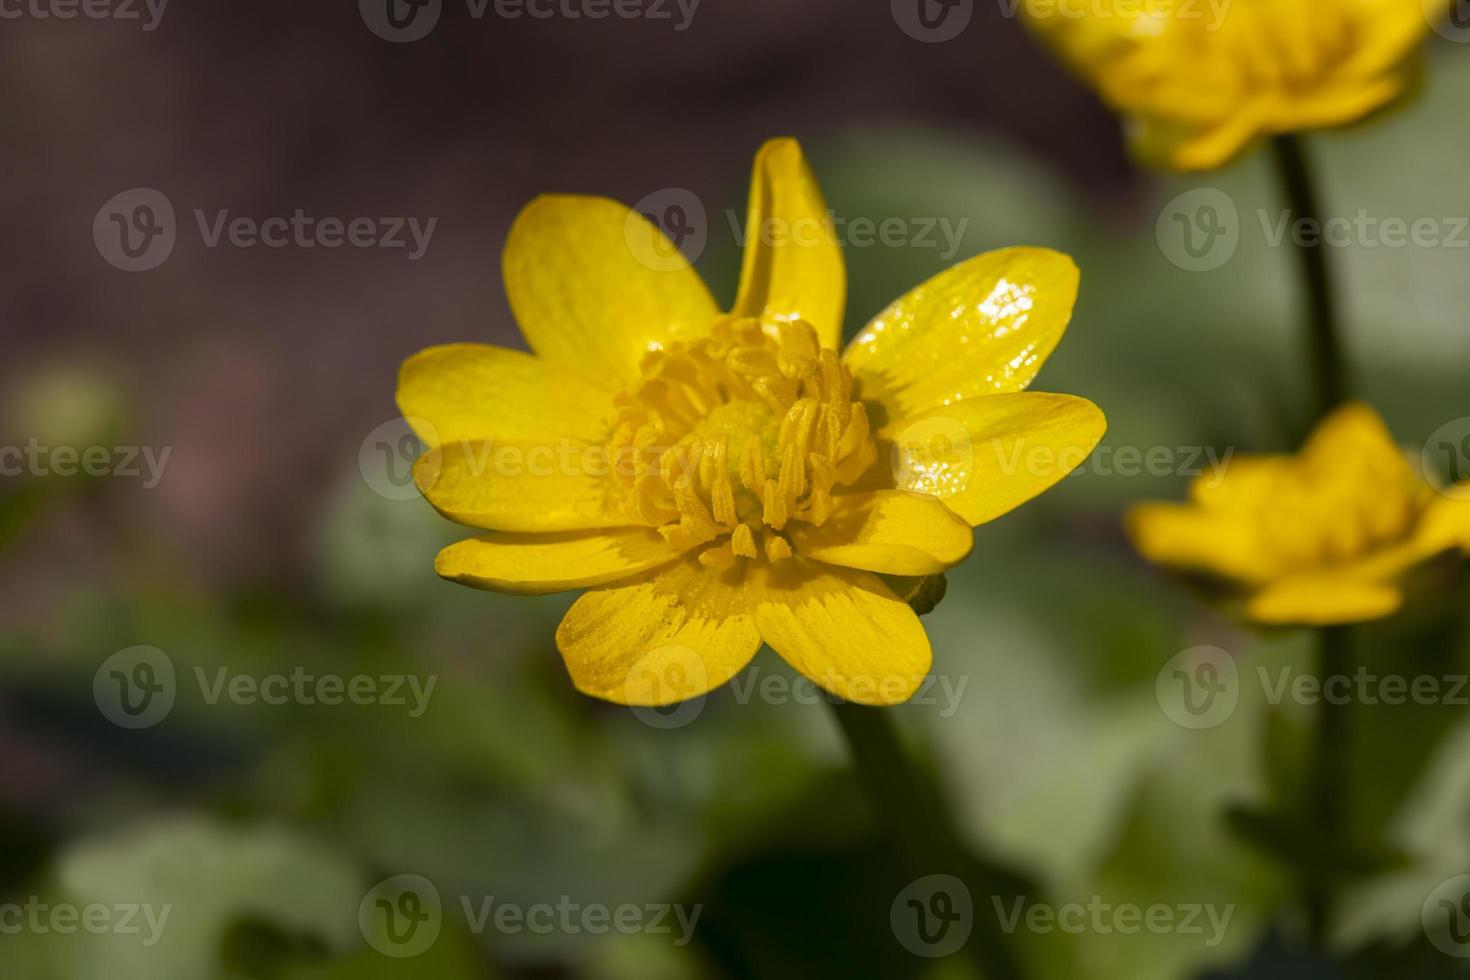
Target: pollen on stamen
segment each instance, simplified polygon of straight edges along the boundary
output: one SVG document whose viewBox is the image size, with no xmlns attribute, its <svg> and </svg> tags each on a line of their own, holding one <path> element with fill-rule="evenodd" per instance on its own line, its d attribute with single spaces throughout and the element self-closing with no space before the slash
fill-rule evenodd
<svg viewBox="0 0 1470 980">
<path fill-rule="evenodd" d="M 641 382 L 617 398 L 618 416 L 609 448 L 628 519 L 654 528 L 673 546 L 685 551 L 697 548 L 700 563 L 722 569 L 742 559 L 784 560 L 792 555 L 792 545 L 781 533 L 792 520 L 821 526 L 831 515 L 833 489 L 855 481 L 877 458 L 863 404 L 852 400 L 853 380 L 834 352 L 821 349 L 814 330 L 803 322 L 762 322 L 748 317 L 719 321 L 705 339 L 650 350 L 643 363 Z"/>
</svg>

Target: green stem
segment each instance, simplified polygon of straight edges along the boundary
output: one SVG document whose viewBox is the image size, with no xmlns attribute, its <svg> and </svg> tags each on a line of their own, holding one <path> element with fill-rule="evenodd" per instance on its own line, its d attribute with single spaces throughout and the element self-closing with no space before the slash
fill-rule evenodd
<svg viewBox="0 0 1470 980">
<path fill-rule="evenodd" d="M 1323 846 L 1323 860 L 1313 862 L 1314 870 L 1306 877 L 1304 899 L 1309 941 L 1319 949 L 1326 947 L 1336 903 L 1337 880 L 1330 863 L 1332 854 L 1340 853 L 1348 839 L 1350 784 L 1351 737 L 1349 711 L 1351 704 L 1346 695 L 1351 683 L 1352 636 L 1348 626 L 1334 626 L 1321 629 L 1319 674 L 1323 695 L 1319 703 L 1314 743 L 1309 805 L 1312 824 Z M 1338 676 L 1349 678 L 1346 684 L 1332 684 L 1331 679 Z M 1331 701 L 1327 695 L 1330 690 L 1335 692 Z"/>
<path fill-rule="evenodd" d="M 1023 970 L 998 922 L 988 913 L 995 890 L 986 872 L 966 852 L 954 828 L 939 786 L 916 766 L 904 748 L 893 725 L 889 710 L 836 701 L 832 707 L 849 747 L 855 769 L 886 832 L 909 872 L 917 878 L 936 873 L 952 874 L 964 881 L 971 894 L 974 911 L 974 930 L 967 947 L 981 973 L 991 980 L 1022 980 Z"/>
<path fill-rule="evenodd" d="M 1310 231 L 1309 241 L 1293 236 L 1299 247 L 1300 268 L 1307 295 L 1310 360 L 1313 372 L 1314 417 L 1321 418 L 1348 397 L 1347 370 L 1334 303 L 1334 292 L 1322 230 L 1322 216 L 1305 150 L 1297 136 L 1284 133 L 1273 138 L 1272 145 L 1291 217 L 1288 228 L 1303 220 Z"/>
</svg>

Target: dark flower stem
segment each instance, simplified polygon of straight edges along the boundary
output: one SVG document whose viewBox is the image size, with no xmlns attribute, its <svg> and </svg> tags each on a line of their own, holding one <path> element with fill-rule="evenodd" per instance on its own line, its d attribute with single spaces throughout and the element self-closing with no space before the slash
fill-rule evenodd
<svg viewBox="0 0 1470 980">
<path fill-rule="evenodd" d="M 1290 215 L 1289 228 L 1303 222 L 1306 239 L 1295 235 L 1307 305 L 1307 335 L 1313 387 L 1312 418 L 1318 421 L 1349 397 L 1348 372 L 1342 342 L 1321 211 L 1309 160 L 1299 137 L 1292 133 L 1273 137 L 1272 147 Z M 1351 756 L 1348 703 L 1335 703 L 1323 696 L 1319 704 L 1308 782 L 1306 815 L 1323 846 L 1321 857 L 1308 863 L 1302 884 L 1308 938 L 1316 948 L 1325 948 L 1332 922 L 1338 881 L 1331 867 L 1332 857 L 1346 846 L 1348 783 Z M 1319 676 L 1325 692 L 1332 677 L 1349 674 L 1352 636 L 1347 627 L 1335 626 L 1321 629 Z"/>
<path fill-rule="evenodd" d="M 893 725 L 889 709 L 837 702 L 832 706 L 848 745 L 854 767 L 885 830 L 910 873 L 916 878 L 932 874 L 950 874 L 964 881 L 971 894 L 974 912 L 973 932 L 966 946 L 976 966 L 987 980 L 1022 980 L 1024 973 L 1012 947 L 991 910 L 995 889 L 987 872 L 967 854 L 957 834 L 937 782 L 910 758 Z"/>
<path fill-rule="evenodd" d="M 1309 238 L 1293 235 L 1300 258 L 1300 268 L 1308 305 L 1308 336 L 1314 393 L 1313 415 L 1319 419 L 1348 397 L 1347 369 L 1334 302 L 1335 296 L 1322 229 L 1322 216 L 1308 159 L 1301 141 L 1294 133 L 1273 137 L 1272 145 L 1281 182 L 1290 214 L 1289 229 L 1304 221 Z"/>
<path fill-rule="evenodd" d="M 1319 630 L 1320 673 L 1323 694 L 1318 705 L 1318 716 L 1312 753 L 1308 808 L 1309 825 L 1319 836 L 1321 857 L 1311 863 L 1303 884 L 1308 937 L 1313 947 L 1326 949 L 1334 912 L 1338 880 L 1331 863 L 1334 857 L 1343 853 L 1349 844 L 1349 820 L 1351 737 L 1348 714 L 1352 704 L 1346 697 L 1347 685 L 1330 684 L 1332 677 L 1342 676 L 1350 679 L 1352 668 L 1352 633 L 1348 626 L 1332 626 Z M 1336 690 L 1330 699 L 1326 693 Z"/>
</svg>

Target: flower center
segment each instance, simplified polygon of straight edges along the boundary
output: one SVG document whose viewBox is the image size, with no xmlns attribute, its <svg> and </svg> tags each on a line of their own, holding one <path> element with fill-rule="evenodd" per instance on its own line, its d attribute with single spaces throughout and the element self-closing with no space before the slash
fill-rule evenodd
<svg viewBox="0 0 1470 980">
<path fill-rule="evenodd" d="M 792 520 L 821 526 L 831 514 L 833 488 L 851 483 L 875 461 L 876 453 L 863 404 L 852 398 L 852 377 L 833 352 L 821 348 L 814 330 L 806 322 L 763 322 L 750 318 L 719 320 L 707 338 L 650 352 L 642 363 L 642 381 L 617 398 L 618 415 L 608 449 L 629 518 L 657 529 L 669 543 L 683 551 L 709 544 L 698 556 L 706 564 L 726 568 L 740 558 L 785 559 L 793 552 L 782 532 Z"/>
</svg>

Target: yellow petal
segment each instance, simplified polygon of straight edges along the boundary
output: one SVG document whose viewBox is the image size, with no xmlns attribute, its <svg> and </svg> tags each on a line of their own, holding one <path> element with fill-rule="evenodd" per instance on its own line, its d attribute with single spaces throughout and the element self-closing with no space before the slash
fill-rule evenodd
<svg viewBox="0 0 1470 980">
<path fill-rule="evenodd" d="M 1424 557 L 1430 557 L 1443 551 L 1458 548 L 1470 554 L 1470 497 L 1439 497 L 1430 502 L 1420 517 L 1413 534 L 1412 541 L 1417 552 Z M 1470 484 L 1454 489 L 1460 493 L 1470 493 Z"/>
<path fill-rule="evenodd" d="M 824 347 L 836 350 L 840 344 L 846 289 L 845 265 L 829 211 L 797 141 L 785 138 L 768 141 L 759 151 L 754 164 L 748 206 L 745 247 L 739 290 L 733 313 L 743 316 L 759 316 L 764 312 L 778 319 L 801 319 L 814 327 Z"/>
<path fill-rule="evenodd" d="M 1411 472 L 1408 462 L 1379 413 L 1367 403 L 1349 402 L 1340 406 L 1319 423 L 1307 439 L 1301 454 L 1304 459 L 1327 467 L 1360 462 L 1382 472 L 1407 474 Z"/>
<path fill-rule="evenodd" d="M 916 614 L 873 574 L 794 558 L 756 566 L 759 582 L 752 587 L 756 623 L 762 639 L 803 675 L 833 694 L 861 704 L 898 704 L 910 698 L 928 674 L 932 657 L 929 641 Z"/>
<path fill-rule="evenodd" d="M 619 203 L 604 198 L 550 195 L 536 198 L 518 216 L 510 232 L 503 258 L 503 276 L 512 311 L 530 347 L 543 357 L 591 379 L 616 385 L 637 381 L 640 361 L 650 348 L 704 335 L 719 313 L 701 278 L 652 223 Z"/>
<path fill-rule="evenodd" d="M 677 560 L 680 554 L 659 535 L 648 528 L 621 528 L 607 531 L 525 535 L 496 532 L 452 544 L 440 552 L 434 565 L 438 574 L 447 579 L 478 588 L 516 594 L 537 595 L 598 586 L 628 578 Z"/>
<path fill-rule="evenodd" d="M 1248 514 L 1216 512 L 1183 504 L 1151 503 L 1134 507 L 1126 515 L 1125 528 L 1133 545 L 1143 557 L 1154 563 L 1180 569 L 1210 572 L 1228 578 L 1248 582 L 1265 582 L 1276 574 L 1277 565 L 1272 554 L 1262 546 L 1257 525 Z"/>
<path fill-rule="evenodd" d="M 1077 293 L 1079 273 L 1069 256 L 1043 248 L 1012 248 L 982 254 L 944 271 L 898 299 L 869 323 L 848 346 L 842 358 L 860 382 L 860 396 L 866 401 L 876 400 L 888 410 L 887 422 L 982 394 L 1020 391 L 1029 385 L 1061 337 L 1069 321 Z"/>
<path fill-rule="evenodd" d="M 749 662 L 761 642 L 738 577 L 746 567 L 744 562 L 724 574 L 687 560 L 650 573 L 634 582 L 588 592 L 575 602 L 557 630 L 557 643 L 576 688 L 589 695 L 625 705 L 662 705 L 693 698 L 725 683 Z"/>
<path fill-rule="evenodd" d="M 1295 459 L 1287 455 L 1237 454 L 1230 457 L 1219 471 L 1200 474 L 1191 482 L 1189 490 L 1191 500 L 1202 507 L 1243 514 L 1253 514 L 1269 504 L 1293 471 Z"/>
<path fill-rule="evenodd" d="M 397 404 L 427 446 L 477 438 L 553 439 L 564 436 L 598 443 L 606 438 L 613 394 L 589 379 L 523 352 L 486 345 L 461 343 L 426 348 L 404 362 L 399 373 Z"/>
<path fill-rule="evenodd" d="M 970 398 L 893 423 L 879 433 L 880 457 L 890 461 L 894 486 L 938 497 L 946 506 L 973 526 L 996 518 L 1045 491 L 1085 461 L 1106 430 L 1106 421 L 1100 410 L 1087 399 L 1061 394 L 1023 392 Z"/>
<path fill-rule="evenodd" d="M 1330 573 L 1299 575 L 1273 583 L 1252 596 L 1246 606 L 1246 615 L 1256 622 L 1278 625 L 1326 626 L 1373 620 L 1392 614 L 1403 604 L 1403 594 L 1395 585 L 1385 582 Z"/>
<path fill-rule="evenodd" d="M 503 531 L 560 531 L 625 526 L 631 521 L 612 506 L 611 481 L 606 455 L 601 448 L 566 439 L 557 441 L 469 440 L 446 444 L 431 450 L 415 462 L 414 481 L 431 504 L 445 517 L 465 525 Z"/>
<path fill-rule="evenodd" d="M 972 548 L 973 535 L 968 525 L 933 496 L 901 491 L 879 491 L 835 497 L 832 515 L 819 527 L 802 523 L 789 525 L 791 541 L 798 553 L 828 563 L 896 575 L 913 576 L 935 574 L 962 560 Z"/>
</svg>

